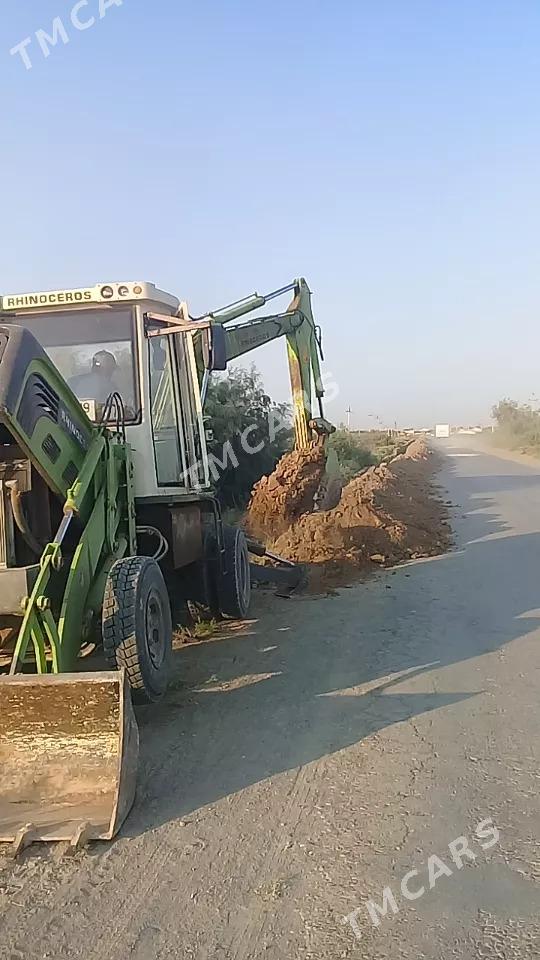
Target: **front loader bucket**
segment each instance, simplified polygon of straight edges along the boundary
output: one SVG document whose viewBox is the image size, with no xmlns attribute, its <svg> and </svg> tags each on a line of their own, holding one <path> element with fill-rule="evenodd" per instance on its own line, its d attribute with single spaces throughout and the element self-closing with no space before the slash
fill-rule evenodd
<svg viewBox="0 0 540 960">
<path fill-rule="evenodd" d="M 0 841 L 15 843 L 16 852 L 33 841 L 68 841 L 74 846 L 92 839 L 112 839 L 132 806 L 135 790 L 138 754 L 138 733 L 128 685 L 123 673 L 103 672 L 39 676 L 22 675 L 0 678 Z"/>
</svg>

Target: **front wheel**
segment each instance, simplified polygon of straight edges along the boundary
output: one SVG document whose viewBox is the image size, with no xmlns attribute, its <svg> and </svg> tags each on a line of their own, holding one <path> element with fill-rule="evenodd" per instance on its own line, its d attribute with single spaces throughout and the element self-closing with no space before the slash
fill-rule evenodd
<svg viewBox="0 0 540 960">
<path fill-rule="evenodd" d="M 150 557 L 130 557 L 119 560 L 112 566 L 107 579 L 102 616 L 102 626 L 104 653 L 109 665 L 114 669 L 124 668 L 135 700 L 139 702 L 157 702 L 166 691 L 170 675 L 172 651 L 172 622 L 170 604 L 166 586 L 159 565 Z"/>
</svg>

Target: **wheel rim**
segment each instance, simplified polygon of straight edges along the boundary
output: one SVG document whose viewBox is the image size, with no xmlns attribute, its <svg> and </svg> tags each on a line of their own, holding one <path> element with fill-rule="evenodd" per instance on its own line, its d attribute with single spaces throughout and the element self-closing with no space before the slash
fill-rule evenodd
<svg viewBox="0 0 540 960">
<path fill-rule="evenodd" d="M 147 599 L 145 614 L 145 636 L 148 653 L 152 665 L 156 670 L 160 668 L 165 658 L 165 629 L 163 609 L 160 596 L 154 591 L 151 591 Z"/>
</svg>

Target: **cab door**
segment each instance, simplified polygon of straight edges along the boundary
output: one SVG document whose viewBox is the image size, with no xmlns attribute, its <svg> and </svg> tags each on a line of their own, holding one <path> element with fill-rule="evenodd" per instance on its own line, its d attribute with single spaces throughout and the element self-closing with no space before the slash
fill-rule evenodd
<svg viewBox="0 0 540 960">
<path fill-rule="evenodd" d="M 209 473 L 201 401 L 192 334 L 188 332 L 175 332 L 152 315 L 149 333 L 149 350 L 150 400 L 157 480 L 158 486 L 167 487 L 179 486 L 187 490 L 197 490 L 209 486 Z"/>
</svg>

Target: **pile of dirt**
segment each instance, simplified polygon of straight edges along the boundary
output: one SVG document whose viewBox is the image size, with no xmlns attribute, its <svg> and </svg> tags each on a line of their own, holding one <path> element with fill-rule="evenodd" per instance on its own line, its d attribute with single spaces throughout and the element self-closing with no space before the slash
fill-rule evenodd
<svg viewBox="0 0 540 960">
<path fill-rule="evenodd" d="M 344 487 L 339 504 L 334 509 L 316 513 L 305 513 L 266 543 L 273 552 L 288 559 L 323 569 L 328 579 L 335 572 L 337 581 L 347 579 L 347 573 L 374 565 L 391 566 L 409 559 L 436 555 L 445 551 L 450 543 L 450 531 L 447 521 L 447 511 L 437 494 L 433 481 L 435 459 L 423 440 L 412 441 L 405 452 L 386 464 L 369 467 Z"/>
<path fill-rule="evenodd" d="M 255 485 L 247 511 L 245 525 L 251 535 L 266 542 L 275 538 L 290 528 L 302 515 L 311 513 L 314 508 L 314 499 L 320 486 L 325 470 L 326 457 L 322 440 L 317 440 L 312 443 L 308 449 L 301 451 L 293 451 L 282 457 L 273 473 L 264 477 Z"/>
</svg>

